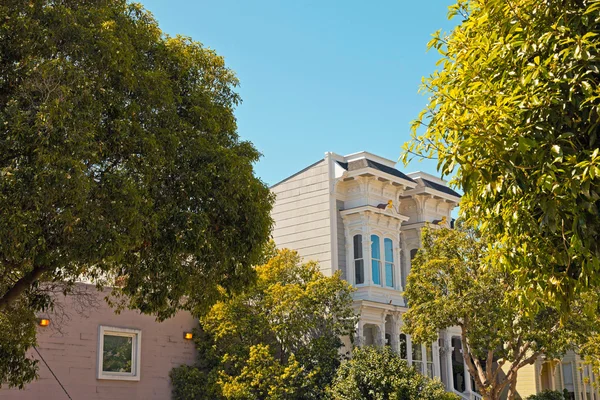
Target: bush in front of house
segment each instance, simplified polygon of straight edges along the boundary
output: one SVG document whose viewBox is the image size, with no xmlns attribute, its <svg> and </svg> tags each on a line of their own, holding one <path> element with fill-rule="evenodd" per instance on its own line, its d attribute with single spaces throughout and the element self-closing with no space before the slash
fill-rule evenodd
<svg viewBox="0 0 600 400">
<path fill-rule="evenodd" d="M 526 400 L 565 400 L 563 393 L 559 391 L 546 390 L 538 394 L 532 395 L 527 397 Z"/>
<path fill-rule="evenodd" d="M 351 360 L 343 364 L 338 370 L 335 378 L 329 390 L 330 397 L 337 400 L 454 400 L 460 400 L 457 395 L 446 392 L 441 381 L 431 379 L 420 374 L 389 348 L 377 348 L 368 346 L 355 349 Z"/>
</svg>

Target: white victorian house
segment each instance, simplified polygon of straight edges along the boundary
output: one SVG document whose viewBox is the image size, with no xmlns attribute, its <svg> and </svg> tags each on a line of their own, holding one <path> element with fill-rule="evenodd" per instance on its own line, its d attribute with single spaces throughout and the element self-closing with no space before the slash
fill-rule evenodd
<svg viewBox="0 0 600 400">
<path fill-rule="evenodd" d="M 437 222 L 444 218 L 450 221 L 452 211 L 460 202 L 460 195 L 448 187 L 443 180 L 422 172 L 404 173 L 395 168 L 395 162 L 367 152 L 361 152 L 345 156 L 327 152 L 323 159 L 276 184 L 270 189 L 277 196 L 272 214 L 275 222 L 273 236 L 277 246 L 297 250 L 304 259 L 318 261 L 322 272 L 329 275 L 340 269 L 343 277 L 357 289 L 354 295 L 354 306 L 360 314 L 360 320 L 356 329 L 355 343 L 359 345 L 388 345 L 425 375 L 441 378 L 449 391 L 459 392 L 466 398 L 474 397 L 471 380 L 463 364 L 459 334 L 451 330 L 440 332 L 439 341 L 427 344 L 413 343 L 409 335 L 401 334 L 402 316 L 408 309 L 402 294 L 411 265 L 411 261 L 420 245 L 420 230 L 427 222 Z"/>
</svg>

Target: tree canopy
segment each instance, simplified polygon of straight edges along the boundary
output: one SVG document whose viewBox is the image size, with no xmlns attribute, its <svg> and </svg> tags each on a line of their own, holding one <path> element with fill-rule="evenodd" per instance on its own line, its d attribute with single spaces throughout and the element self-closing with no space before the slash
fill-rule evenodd
<svg viewBox="0 0 600 400">
<path fill-rule="evenodd" d="M 340 352 L 343 337 L 353 334 L 356 318 L 352 305 L 351 286 L 341 278 L 339 272 L 329 277 L 323 275 L 315 262 L 302 263 L 296 252 L 284 249 L 279 251 L 265 264 L 256 268 L 258 277 L 257 282 L 242 293 L 230 296 L 225 300 L 217 302 L 200 321 L 201 329 L 196 339 L 199 355 L 197 367 L 191 369 L 186 366 L 174 369 L 172 375 L 175 398 L 180 400 L 197 399 L 291 399 L 319 399 L 324 398 L 326 388 L 331 382 L 344 356 Z"/>
<path fill-rule="evenodd" d="M 354 349 L 352 359 L 342 365 L 339 370 L 329 392 L 332 398 L 338 400 L 459 400 L 457 395 L 446 392 L 442 383 L 438 380 L 433 380 L 421 374 L 411 367 L 388 347 L 380 348 L 368 346 Z"/>
<path fill-rule="evenodd" d="M 424 80 L 423 90 L 430 95 L 429 103 L 415 122 L 413 140 L 405 145 L 404 161 L 415 155 L 438 159 L 441 172 L 447 175 L 455 174 L 455 182 L 464 192 L 462 203 L 464 216 L 480 223 L 482 228 L 512 250 L 503 255 L 505 264 L 519 279 L 515 282 L 524 289 L 524 300 L 540 291 L 557 300 L 567 308 L 570 298 L 579 290 L 600 286 L 600 69 L 600 3 L 595 0 L 459 0 L 450 10 L 450 17 L 460 16 L 461 22 L 447 35 L 437 32 L 429 45 L 441 54 L 440 69 Z"/>
<path fill-rule="evenodd" d="M 272 197 L 266 185 L 254 176 L 253 165 L 260 156 L 252 144 L 238 138 L 234 109 L 241 100 L 235 90 L 238 80 L 219 55 L 189 38 L 164 35 L 153 18 L 141 5 L 122 0 L 5 0 L 0 5 L 0 331 L 15 333 L 13 338 L 0 337 L 0 381 L 19 386 L 31 379 L 32 365 L 27 365 L 23 352 L 36 340 L 29 325 L 23 328 L 24 321 L 32 321 L 32 312 L 52 305 L 42 289 L 44 282 L 102 281 L 118 285 L 118 293 L 125 295 L 125 305 L 165 319 L 181 308 L 201 314 L 220 296 L 219 290 L 237 290 L 248 284 L 270 234 Z M 5 369 L 7 353 L 22 360 L 16 377 Z"/>
<path fill-rule="evenodd" d="M 508 399 L 516 398 L 516 386 L 519 369 L 535 362 L 542 354 L 548 359 L 560 358 L 567 350 L 575 350 L 600 328 L 597 310 L 598 299 L 584 295 L 572 303 L 571 312 L 566 316 L 550 302 L 539 301 L 540 306 L 532 309 L 522 307 L 518 300 L 521 290 L 515 286 L 515 277 L 498 265 L 497 261 L 503 249 L 495 246 L 477 231 L 460 226 L 456 230 L 438 226 L 425 226 L 422 231 L 422 247 L 413 260 L 405 294 L 411 308 L 402 316 L 405 323 L 403 330 L 412 335 L 414 342 L 431 342 L 437 339 L 439 331 L 456 326 L 460 328 L 464 362 L 475 382 L 479 393 L 487 400 L 498 400 L 504 390 L 508 390 Z"/>
</svg>

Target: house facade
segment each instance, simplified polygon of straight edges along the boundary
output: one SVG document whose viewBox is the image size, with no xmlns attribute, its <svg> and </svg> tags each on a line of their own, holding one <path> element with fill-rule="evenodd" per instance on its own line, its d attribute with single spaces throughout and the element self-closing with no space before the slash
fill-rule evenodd
<svg viewBox="0 0 600 400">
<path fill-rule="evenodd" d="M 31 358 L 38 360 L 39 378 L 27 385 L 23 390 L 9 389 L 4 385 L 0 391 L 0 400 L 62 400 L 75 399 L 98 400 L 102 399 L 129 400 L 170 399 L 172 390 L 169 374 L 172 368 L 185 364 L 191 365 L 196 362 L 195 343 L 184 335 L 198 326 L 198 320 L 186 312 L 180 312 L 172 318 L 159 323 L 153 316 L 145 315 L 133 310 L 123 310 L 119 315 L 105 303 L 104 298 L 109 292 L 98 292 L 94 285 L 79 284 L 75 295 L 68 296 L 59 302 L 59 308 L 51 314 L 40 314 L 39 319 L 36 350 L 30 350 Z"/>
<path fill-rule="evenodd" d="M 343 277 L 355 287 L 354 306 L 360 318 L 355 331 L 354 343 L 358 345 L 388 345 L 403 358 L 425 375 L 439 378 L 450 392 L 454 392 L 466 399 L 480 399 L 463 360 L 459 328 L 451 328 L 440 332 L 438 341 L 427 344 L 415 344 L 409 335 L 402 333 L 403 315 L 407 310 L 407 304 L 402 295 L 411 266 L 411 261 L 420 246 L 420 230 L 425 224 L 451 220 L 452 210 L 459 205 L 460 195 L 440 179 L 424 172 L 404 173 L 395 168 L 395 162 L 367 152 L 361 152 L 345 156 L 327 152 L 323 159 L 270 187 L 276 198 L 272 214 L 275 223 L 273 237 L 278 247 L 294 249 L 305 259 L 319 262 L 321 271 L 327 275 L 340 271 Z M 561 363 L 540 360 L 520 371 L 518 391 L 522 398 L 549 389 L 561 391 L 566 388 L 574 400 L 600 400 L 600 396 L 590 383 L 596 379 L 574 354 L 568 354 Z"/>
<path fill-rule="evenodd" d="M 273 237 L 278 246 L 297 250 L 304 259 L 318 261 L 322 272 L 328 275 L 340 271 L 343 277 L 355 287 L 354 306 L 361 317 L 356 327 L 355 344 L 389 346 L 424 375 L 439 378 L 449 390 L 467 399 L 479 399 L 463 361 L 459 329 L 451 328 L 440 332 L 437 342 L 426 344 L 413 343 L 410 336 L 402 333 L 402 317 L 408 308 L 402 295 L 413 258 L 420 246 L 420 230 L 425 224 L 451 219 L 452 210 L 458 205 L 461 196 L 436 177 L 422 172 L 404 173 L 395 168 L 395 162 L 366 152 L 344 156 L 328 152 L 323 159 L 271 187 L 276 199 L 272 214 L 275 223 Z M 172 318 L 159 323 L 152 317 L 133 310 L 124 310 L 118 315 L 103 301 L 108 292 L 97 292 L 94 285 L 80 284 L 77 296 L 69 296 L 62 305 L 63 315 L 40 315 L 37 352 L 32 349 L 31 356 L 39 361 L 39 379 L 26 386 L 25 390 L 0 388 L 0 400 L 69 399 L 171 399 L 170 370 L 183 364 L 193 365 L 196 360 L 196 349 L 189 335 L 199 322 L 187 312 L 181 312 Z M 517 390 L 522 397 L 548 389 L 568 391 L 571 400 L 600 400 L 598 390 L 591 384 L 598 380 L 575 353 L 570 352 L 561 361 L 538 359 L 535 363 L 520 370 Z M 79 301 L 84 291 L 86 302 Z"/>
</svg>

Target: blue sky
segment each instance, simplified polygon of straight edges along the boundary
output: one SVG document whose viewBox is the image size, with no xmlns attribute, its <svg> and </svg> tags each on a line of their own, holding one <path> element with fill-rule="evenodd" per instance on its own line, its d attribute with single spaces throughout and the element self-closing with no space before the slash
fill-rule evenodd
<svg viewBox="0 0 600 400">
<path fill-rule="evenodd" d="M 447 21 L 447 7 L 454 2 L 443 0 L 423 0 L 419 1 L 391 0 L 370 2 L 351 0 L 322 1 L 296 0 L 218 0 L 141 0 L 145 7 L 153 13 L 165 33 L 190 36 L 225 57 L 227 65 L 236 72 L 241 82 L 239 90 L 244 102 L 236 111 L 240 137 L 253 142 L 264 156 L 256 166 L 257 176 L 270 185 L 322 158 L 326 151 L 347 154 L 364 150 L 395 160 L 400 156 L 402 144 L 410 138 L 410 123 L 426 104 L 426 97 L 418 93 L 421 78 L 434 70 L 439 55 L 433 51 L 426 53 L 426 45 L 436 29 L 449 30 L 456 21 Z M 408 169 L 435 173 L 435 163 L 414 163 Z"/>
</svg>

